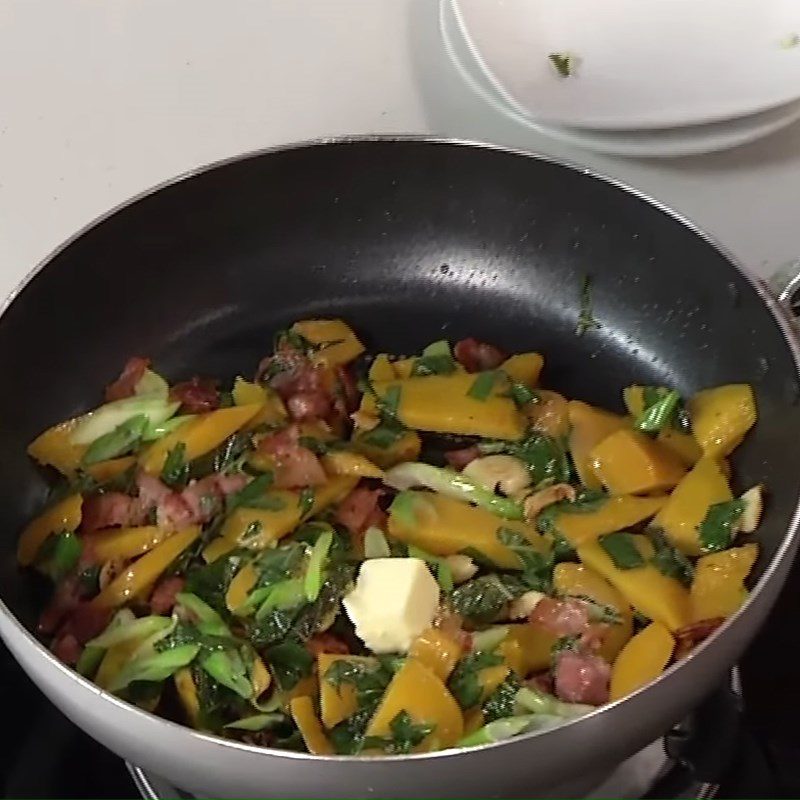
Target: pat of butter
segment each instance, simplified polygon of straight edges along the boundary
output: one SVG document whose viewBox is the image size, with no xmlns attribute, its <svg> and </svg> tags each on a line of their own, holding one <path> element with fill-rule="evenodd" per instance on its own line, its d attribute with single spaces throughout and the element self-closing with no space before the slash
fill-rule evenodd
<svg viewBox="0 0 800 800">
<path fill-rule="evenodd" d="M 355 587 L 343 600 L 344 607 L 355 628 L 355 632 L 368 648 L 377 654 L 407 652 L 413 640 L 423 631 L 431 626 L 439 606 L 439 587 L 424 561 L 414 558 L 376 558 L 364 561 L 361 565 Z"/>
</svg>

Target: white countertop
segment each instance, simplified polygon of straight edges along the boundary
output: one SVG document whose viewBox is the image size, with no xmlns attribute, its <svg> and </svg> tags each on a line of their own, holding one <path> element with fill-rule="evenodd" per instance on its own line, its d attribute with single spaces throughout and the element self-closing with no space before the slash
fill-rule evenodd
<svg viewBox="0 0 800 800">
<path fill-rule="evenodd" d="M 800 124 L 759 142 L 726 153 L 668 161 L 634 161 L 595 155 L 542 138 L 500 117 L 464 86 L 447 61 L 438 34 L 438 0 L 59 0 L 0 0 L 0 295 L 4 296 L 40 259 L 87 222 L 132 195 L 185 170 L 230 155 L 275 144 L 338 134 L 415 132 L 482 140 L 533 150 L 583 164 L 631 184 L 674 207 L 712 233 L 762 276 L 800 256 Z"/>
</svg>

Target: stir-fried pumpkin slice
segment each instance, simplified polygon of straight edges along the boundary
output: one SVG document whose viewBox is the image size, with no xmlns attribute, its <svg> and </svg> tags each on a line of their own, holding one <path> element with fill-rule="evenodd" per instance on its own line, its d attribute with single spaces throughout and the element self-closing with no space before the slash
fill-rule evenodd
<svg viewBox="0 0 800 800">
<path fill-rule="evenodd" d="M 548 668 L 551 663 L 553 647 L 558 640 L 558 636 L 547 631 L 540 627 L 525 622 L 507 625 L 508 632 L 505 639 L 499 644 L 498 651 L 517 675 L 524 678 L 531 674 Z"/>
<path fill-rule="evenodd" d="M 429 628 L 421 633 L 412 643 L 409 652 L 409 656 L 416 659 L 432 670 L 440 680 L 446 683 L 462 654 L 463 649 L 461 644 L 454 638 L 437 628 Z"/>
<path fill-rule="evenodd" d="M 231 435 L 247 424 L 262 410 L 262 406 L 258 404 L 221 408 L 205 414 L 197 415 L 161 439 L 155 442 L 140 455 L 139 464 L 144 471 L 154 475 L 160 474 L 168 455 L 176 446 L 182 443 L 185 448 L 184 457 L 188 462 L 204 455 L 220 445 Z"/>
<path fill-rule="evenodd" d="M 408 658 L 394 676 L 367 728 L 366 736 L 386 736 L 391 734 L 391 722 L 404 710 L 414 723 L 433 726 L 431 733 L 414 748 L 414 752 L 425 752 L 452 747 L 463 736 L 463 719 L 461 709 L 442 681 L 428 668 L 414 658 Z"/>
<path fill-rule="evenodd" d="M 654 520 L 654 525 L 664 531 L 672 543 L 686 554 L 696 556 L 703 552 L 703 546 L 700 540 L 699 527 L 705 518 L 711 506 L 729 501 L 733 498 L 727 479 L 718 461 L 710 457 L 703 457 L 695 466 L 678 484 Z"/>
<path fill-rule="evenodd" d="M 72 442 L 71 435 L 83 418 L 79 417 L 74 419 L 67 420 L 49 428 L 41 434 L 28 446 L 27 451 L 29 455 L 42 465 L 51 466 L 64 475 L 69 476 L 73 475 L 78 468 L 87 449 L 87 445 L 77 445 Z"/>
<path fill-rule="evenodd" d="M 630 605 L 623 594 L 598 573 L 586 565 L 567 562 L 556 564 L 553 575 L 553 584 L 556 591 L 561 596 L 587 599 L 593 603 L 601 616 L 600 620 L 608 626 L 599 653 L 608 663 L 613 663 L 614 659 L 631 637 L 633 630 L 633 614 Z"/>
<path fill-rule="evenodd" d="M 374 383 L 373 387 L 382 404 L 396 406 L 394 412 L 405 426 L 419 430 L 513 440 L 521 439 L 525 431 L 525 420 L 508 394 L 508 383 L 500 372 L 473 374 L 455 372 L 449 375 L 434 375 L 422 377 L 412 377 L 406 380 Z M 375 414 L 379 410 L 374 397 L 366 394 L 361 406 L 365 412 Z"/>
<path fill-rule="evenodd" d="M 627 419 L 582 402 L 573 400 L 568 403 L 568 415 L 571 428 L 568 441 L 572 460 L 581 482 L 586 487 L 592 489 L 601 489 L 601 482 L 595 473 L 592 465 L 591 452 L 594 447 L 613 433 L 630 426 L 631 422 Z"/>
<path fill-rule="evenodd" d="M 292 330 L 298 333 L 314 346 L 314 352 L 310 355 L 313 363 L 330 369 L 347 364 L 364 352 L 364 347 L 348 324 L 339 319 L 315 319 L 299 321 L 292 326 Z"/>
<path fill-rule="evenodd" d="M 694 578 L 690 589 L 691 611 L 691 622 L 699 622 L 721 617 L 727 618 L 737 611 L 747 597 L 744 581 L 748 577 L 757 558 L 759 549 L 757 543 L 749 543 L 744 545 L 704 556 L 697 561 Z"/>
<path fill-rule="evenodd" d="M 184 667 L 177 671 L 173 677 L 173 681 L 179 699 L 187 720 L 193 727 L 200 728 L 200 706 L 197 689 L 190 668 Z"/>
<path fill-rule="evenodd" d="M 388 526 L 389 534 L 395 538 L 439 556 L 453 555 L 471 549 L 476 550 L 497 566 L 509 569 L 521 568 L 519 557 L 498 539 L 498 533 L 502 527 L 518 533 L 528 540 L 533 548 L 543 553 L 548 549 L 547 543 L 532 525 L 501 519 L 488 511 L 438 494 L 416 491 L 407 491 L 397 498 L 391 508 Z"/>
<path fill-rule="evenodd" d="M 339 723 L 348 718 L 358 710 L 358 700 L 355 686 L 349 682 L 342 682 L 337 686 L 326 679 L 328 672 L 335 663 L 343 661 L 370 669 L 378 667 L 378 661 L 374 657 L 320 653 L 317 658 L 319 681 L 319 699 L 321 720 L 325 728 L 330 729 Z"/>
<path fill-rule="evenodd" d="M 590 451 L 589 460 L 595 475 L 611 494 L 620 495 L 659 492 L 674 487 L 687 472 L 682 461 L 671 451 L 645 434 L 631 429 L 621 429 L 606 437 Z"/>
<path fill-rule="evenodd" d="M 355 431 L 352 445 L 354 449 L 382 469 L 388 469 L 400 463 L 417 461 L 421 451 L 421 439 L 416 431 L 407 430 L 398 432 L 386 438 L 382 438 L 370 431 Z"/>
<path fill-rule="evenodd" d="M 171 536 L 137 560 L 105 587 L 92 601 L 94 605 L 102 607 L 115 607 L 140 597 L 150 589 L 168 566 L 200 536 L 200 529 L 195 525 L 176 532 Z"/>
<path fill-rule="evenodd" d="M 552 391 L 537 388 L 537 402 L 527 404 L 524 410 L 532 429 L 556 439 L 560 439 L 568 434 L 570 428 L 570 424 L 567 400 L 561 395 Z"/>
<path fill-rule="evenodd" d="M 544 359 L 538 352 L 528 352 L 513 355 L 501 364 L 500 369 L 508 375 L 513 381 L 521 383 L 530 388 L 535 387 L 538 383 L 539 377 L 544 364 Z"/>
<path fill-rule="evenodd" d="M 290 712 L 308 750 L 313 755 L 330 755 L 335 752 L 331 743 L 327 738 L 315 712 L 312 698 L 308 696 L 301 696 L 291 700 L 289 706 Z"/>
<path fill-rule="evenodd" d="M 667 427 L 660 431 L 656 438 L 657 442 L 667 449 L 671 451 L 685 466 L 690 467 L 694 466 L 703 454 L 702 450 L 695 439 L 691 434 L 681 432 L 671 427 Z"/>
<path fill-rule="evenodd" d="M 156 526 L 139 526 L 133 527 L 101 530 L 84 537 L 85 543 L 95 559 L 100 562 L 112 559 L 121 559 L 128 560 L 144 554 L 157 546 L 171 535 L 172 531 L 163 529 Z"/>
<path fill-rule="evenodd" d="M 326 507 L 343 499 L 357 484 L 358 478 L 347 476 L 333 476 L 323 486 L 316 487 L 311 508 L 306 510 L 302 506 L 300 493 L 286 490 L 271 490 L 266 493 L 261 504 L 265 508 L 253 508 L 241 507 L 234 510 L 227 518 L 221 532 L 222 538 L 234 544 L 242 544 L 254 549 L 262 549 L 286 535 L 296 528 L 302 519 L 318 513 Z"/>
<path fill-rule="evenodd" d="M 749 384 L 729 384 L 701 391 L 693 396 L 687 406 L 691 420 L 693 434 L 707 457 L 723 458 L 733 451 L 756 421 L 757 417 L 755 400 L 752 388 Z"/>
<path fill-rule="evenodd" d="M 628 568 L 619 568 L 599 540 L 589 541 L 577 547 L 577 552 L 581 561 L 600 574 L 616 587 L 632 606 L 651 620 L 661 622 L 674 632 L 688 624 L 690 614 L 689 593 L 677 579 L 663 575 L 652 562 L 655 548 L 645 535 L 631 535 L 630 540 L 638 551 L 641 564 Z"/>
<path fill-rule="evenodd" d="M 667 500 L 667 496 L 639 497 L 631 495 L 624 495 L 600 500 L 587 511 L 577 508 L 573 511 L 568 506 L 552 515 L 553 527 L 574 547 L 595 539 L 601 535 L 614 532 L 635 525 L 652 517 L 662 508 Z"/>
<path fill-rule="evenodd" d="M 269 387 L 247 381 L 238 376 L 235 380 L 232 392 L 233 401 L 236 406 L 258 405 L 262 407 L 244 427 L 246 429 L 254 429 L 261 425 L 279 425 L 287 419 L 286 409 L 279 395 Z"/>
<path fill-rule="evenodd" d="M 652 622 L 629 641 L 619 654 L 613 665 L 611 678 L 610 697 L 612 701 L 626 696 L 654 680 L 664 671 L 670 660 L 675 647 L 675 641 L 669 630 L 659 622 Z"/>
<path fill-rule="evenodd" d="M 67 497 L 49 508 L 28 524 L 20 536 L 17 547 L 17 560 L 23 566 L 28 566 L 33 563 L 41 547 L 50 535 L 64 531 L 71 532 L 75 531 L 81 523 L 82 515 L 82 495 L 74 494 Z"/>
</svg>

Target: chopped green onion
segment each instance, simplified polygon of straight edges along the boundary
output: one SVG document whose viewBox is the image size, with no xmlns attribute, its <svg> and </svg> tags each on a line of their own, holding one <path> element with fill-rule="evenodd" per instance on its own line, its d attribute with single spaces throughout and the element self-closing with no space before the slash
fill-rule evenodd
<svg viewBox="0 0 800 800">
<path fill-rule="evenodd" d="M 498 719 L 491 722 L 460 740 L 456 745 L 460 747 L 471 747 L 489 744 L 505 740 L 529 731 L 538 729 L 540 730 L 560 724 L 564 720 L 554 717 L 531 714 Z"/>
<path fill-rule="evenodd" d="M 195 594 L 184 592 L 176 594 L 176 603 L 178 608 L 189 612 L 191 616 L 195 618 L 198 630 L 205 634 L 217 636 L 231 636 L 230 629 L 218 612 Z"/>
<path fill-rule="evenodd" d="M 297 607 L 305 598 L 304 581 L 299 578 L 291 578 L 273 585 L 264 589 L 266 598 L 260 606 L 256 614 L 256 621 L 265 618 L 272 609 L 287 609 Z M 263 590 L 255 590 L 258 592 Z"/>
<path fill-rule="evenodd" d="M 166 484 L 171 487 L 185 486 L 188 481 L 189 473 L 189 466 L 185 458 L 186 450 L 186 444 L 183 442 L 178 442 L 168 453 L 161 472 L 161 480 Z"/>
<path fill-rule="evenodd" d="M 472 650 L 476 652 L 492 652 L 508 636 L 509 630 L 508 626 L 493 626 L 481 631 L 477 631 L 472 634 Z"/>
<path fill-rule="evenodd" d="M 108 690 L 115 693 L 126 687 L 134 681 L 151 681 L 155 682 L 164 680 L 192 662 L 202 647 L 198 644 L 185 644 L 150 655 L 129 661 L 108 685 Z"/>
<path fill-rule="evenodd" d="M 280 496 L 266 494 L 273 481 L 272 473 L 262 473 L 239 491 L 228 496 L 226 500 L 226 509 L 229 513 L 239 507 L 256 508 L 275 511 L 284 510 L 286 503 Z"/>
<path fill-rule="evenodd" d="M 103 633 L 88 642 L 86 646 L 108 649 L 123 642 L 147 638 L 155 633 L 167 630 L 172 624 L 171 619 L 167 617 L 151 615 L 131 620 L 121 624 L 112 622 Z"/>
<path fill-rule="evenodd" d="M 656 433 L 670 425 L 680 403 L 681 399 L 677 391 L 671 390 L 651 405 L 644 409 L 635 422 L 635 429 L 649 433 Z"/>
<path fill-rule="evenodd" d="M 591 278 L 587 274 L 583 279 L 581 291 L 580 308 L 578 321 L 575 332 L 577 336 L 581 336 L 589 330 L 595 328 L 599 328 L 600 324 L 593 316 L 591 288 Z"/>
<path fill-rule="evenodd" d="M 165 398 L 149 395 L 134 396 L 108 403 L 83 416 L 70 435 L 71 443 L 77 445 L 89 445 L 106 434 L 110 433 L 133 417 L 144 415 L 147 423 L 146 427 L 159 425 L 174 415 L 180 404 L 176 402 L 168 402 Z"/>
<path fill-rule="evenodd" d="M 523 407 L 531 403 L 540 401 L 537 393 L 521 382 L 511 381 L 510 384 L 509 395 L 518 407 Z"/>
<path fill-rule="evenodd" d="M 224 728 L 229 729 L 251 731 L 260 731 L 272 728 L 284 722 L 286 718 L 282 713 L 263 713 L 242 718 L 226 724 Z"/>
<path fill-rule="evenodd" d="M 147 395 L 160 398 L 167 400 L 169 393 L 169 386 L 166 380 L 162 376 L 150 369 L 146 369 L 135 385 L 134 390 L 135 395 L 140 396 Z"/>
<path fill-rule="evenodd" d="M 220 649 L 211 652 L 201 657 L 199 664 L 214 680 L 233 691 L 244 699 L 250 699 L 253 693 L 253 687 L 251 682 L 248 678 L 246 669 L 243 661 L 237 650 L 227 649 Z"/>
<path fill-rule="evenodd" d="M 516 705 L 533 714 L 571 719 L 583 716 L 595 710 L 594 706 L 582 704 L 565 703 L 552 696 L 531 687 L 521 687 L 516 696 Z"/>
<path fill-rule="evenodd" d="M 421 356 L 415 360 L 411 372 L 412 376 L 446 375 L 455 372 L 456 364 L 451 352 L 449 342 L 441 340 L 431 344 L 424 349 Z"/>
<path fill-rule="evenodd" d="M 75 668 L 79 674 L 92 679 L 105 655 L 106 651 L 104 648 L 87 646 L 83 650 L 78 660 Z"/>
<path fill-rule="evenodd" d="M 364 538 L 364 554 L 366 559 L 381 558 L 387 558 L 391 557 L 391 551 L 383 531 L 379 528 L 373 526 L 366 530 Z"/>
<path fill-rule="evenodd" d="M 135 447 L 140 440 L 148 424 L 148 417 L 144 414 L 138 414 L 125 421 L 112 430 L 93 441 L 82 457 L 82 464 L 87 466 L 122 455 Z"/>
<path fill-rule="evenodd" d="M 405 434 L 405 429 L 396 423 L 389 423 L 383 422 L 374 428 L 364 433 L 359 436 L 360 440 L 366 443 L 382 449 L 387 449 L 397 442 Z"/>
<path fill-rule="evenodd" d="M 512 499 L 499 496 L 481 486 L 462 474 L 449 469 L 436 467 L 423 462 L 408 462 L 396 465 L 386 472 L 383 480 L 386 485 L 402 491 L 417 486 L 422 486 L 456 499 L 474 503 L 503 518 L 515 520 L 523 520 L 524 512 L 522 504 Z M 391 506 L 394 513 L 397 500 Z"/>
<path fill-rule="evenodd" d="M 319 537 L 313 547 L 310 555 L 304 581 L 304 591 L 308 602 L 314 602 L 319 595 L 324 579 L 324 568 L 333 540 L 333 534 L 330 530 L 326 530 Z"/>
<path fill-rule="evenodd" d="M 387 390 L 381 399 L 379 404 L 380 410 L 391 418 L 396 419 L 400 402 L 401 394 L 401 387 L 398 385 L 392 385 Z"/>
<path fill-rule="evenodd" d="M 467 393 L 470 398 L 481 401 L 486 401 L 491 394 L 497 380 L 499 372 L 495 371 L 480 372 L 471 385 Z"/>
<path fill-rule="evenodd" d="M 64 531 L 50 536 L 40 550 L 37 559 L 37 568 L 56 582 L 72 571 L 78 563 L 83 549 L 81 539 L 74 533 L 70 531 Z"/>
</svg>

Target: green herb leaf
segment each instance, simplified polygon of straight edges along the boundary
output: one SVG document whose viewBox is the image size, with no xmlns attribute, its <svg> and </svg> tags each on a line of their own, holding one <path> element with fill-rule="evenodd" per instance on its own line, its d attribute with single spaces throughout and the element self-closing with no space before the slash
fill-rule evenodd
<svg viewBox="0 0 800 800">
<path fill-rule="evenodd" d="M 189 469 L 185 458 L 186 446 L 184 442 L 179 442 L 168 453 L 161 472 L 161 480 L 171 487 L 182 487 L 187 484 L 189 475 Z"/>
<path fill-rule="evenodd" d="M 481 401 L 487 401 L 492 392 L 499 375 L 498 371 L 486 371 L 478 374 L 471 385 L 467 393 L 470 398 Z"/>
<path fill-rule="evenodd" d="M 183 612 L 181 619 L 192 618 L 199 630 L 203 633 L 218 636 L 231 636 L 231 631 L 219 613 L 195 594 L 187 592 L 181 592 L 176 595 L 176 603 L 178 610 Z"/>
<path fill-rule="evenodd" d="M 515 712 L 516 696 L 522 684 L 512 671 L 501 685 L 487 698 L 482 707 L 484 721 L 488 723 L 496 719 L 512 716 Z"/>
<path fill-rule="evenodd" d="M 272 483 L 272 475 L 268 473 L 263 473 L 251 481 L 238 492 L 228 495 L 226 502 L 226 511 L 229 513 L 239 507 L 256 508 L 277 511 L 285 509 L 285 502 L 279 497 L 265 494 Z"/>
<path fill-rule="evenodd" d="M 647 534 L 653 544 L 655 552 L 651 562 L 661 573 L 668 577 L 675 578 L 688 588 L 692 584 L 694 573 L 694 567 L 689 559 L 669 542 L 661 530 L 651 528 L 647 530 Z"/>
<path fill-rule="evenodd" d="M 196 595 L 209 605 L 225 619 L 228 613 L 225 599 L 227 591 L 231 581 L 244 561 L 241 551 L 233 551 L 204 566 L 198 566 L 189 568 L 186 574 L 186 584 L 183 591 Z"/>
<path fill-rule="evenodd" d="M 729 501 L 715 504 L 710 507 L 705 517 L 698 527 L 699 538 L 702 549 L 704 553 L 716 552 L 730 547 L 737 532 L 736 526 L 745 509 L 745 503 L 740 498 Z"/>
<path fill-rule="evenodd" d="M 365 737 L 362 744 L 362 749 L 380 749 L 389 754 L 404 754 L 409 753 L 426 738 L 429 734 L 433 732 L 436 726 L 428 723 L 415 723 L 407 712 L 403 709 L 390 722 L 391 736 L 373 736 Z"/>
<path fill-rule="evenodd" d="M 302 488 L 299 494 L 298 505 L 300 512 L 301 518 L 305 517 L 313 508 L 315 500 L 315 489 L 311 486 L 307 486 Z"/>
<path fill-rule="evenodd" d="M 572 514 L 591 513 L 599 509 L 609 499 L 607 494 L 600 491 L 584 489 L 577 493 L 575 501 L 563 501 L 551 505 L 544 509 L 536 518 L 537 527 L 540 533 L 555 538 L 559 534 L 556 521 L 560 513 Z"/>
<path fill-rule="evenodd" d="M 368 662 L 340 659 L 331 664 L 324 676 L 325 682 L 334 687 L 341 693 L 341 687 L 346 684 L 352 686 L 355 691 L 358 707 L 376 707 L 394 675 L 394 671 L 384 660 L 378 660 L 374 666 Z"/>
<path fill-rule="evenodd" d="M 555 561 L 552 553 L 541 553 L 519 532 L 502 526 L 497 532 L 497 537 L 500 542 L 514 551 L 519 558 L 523 568 L 522 579 L 530 588 L 541 592 L 548 593 L 552 590 L 552 578 Z"/>
<path fill-rule="evenodd" d="M 450 598 L 450 603 L 454 611 L 473 624 L 484 624 L 494 622 L 507 603 L 527 592 L 529 587 L 520 576 L 508 574 L 489 574 L 472 579 L 455 588 Z"/>
<path fill-rule="evenodd" d="M 503 658 L 498 653 L 484 652 L 469 653 L 460 659 L 448 681 L 448 688 L 463 710 L 475 707 L 481 701 L 482 689 L 479 679 L 479 674 L 483 669 L 503 663 Z"/>
<path fill-rule="evenodd" d="M 557 663 L 559 655 L 564 652 L 579 652 L 580 648 L 580 635 L 566 635 L 559 638 L 551 647 L 551 661 L 554 667 Z"/>
<path fill-rule="evenodd" d="M 267 650 L 266 656 L 278 685 L 282 691 L 289 691 L 295 687 L 299 681 L 311 674 L 314 662 L 314 657 L 303 645 L 291 640 L 288 640 Z"/>
<path fill-rule="evenodd" d="M 573 75 L 574 57 L 567 53 L 550 53 L 548 58 L 557 72 L 562 77 L 569 77 Z"/>
<path fill-rule="evenodd" d="M 581 292 L 579 317 L 576 329 L 576 335 L 581 336 L 588 331 L 600 327 L 600 323 L 593 317 L 591 289 L 591 279 L 588 275 L 583 278 Z M 554 54 L 549 57 L 553 60 Z"/>
<path fill-rule="evenodd" d="M 87 466 L 123 455 L 133 449 L 139 442 L 150 420 L 146 414 L 139 414 L 130 418 L 107 433 L 94 440 L 84 454 L 81 461 L 82 465 Z"/>
<path fill-rule="evenodd" d="M 532 431 L 520 442 L 493 440 L 479 442 L 478 448 L 482 454 L 504 453 L 514 456 L 525 463 L 532 478 L 532 483 L 536 486 L 568 482 L 571 477 L 570 463 L 565 449 L 559 441 L 544 434 Z"/>
<path fill-rule="evenodd" d="M 367 705 L 360 708 L 352 715 L 332 728 L 328 733 L 328 737 L 332 744 L 337 754 L 346 755 L 354 755 L 361 752 L 365 731 L 374 713 L 375 706 Z"/>
<path fill-rule="evenodd" d="M 617 532 L 608 534 L 599 537 L 598 542 L 612 560 L 616 568 L 622 570 L 638 568 L 645 565 L 644 559 L 638 550 L 632 534 L 625 532 Z"/>
</svg>

